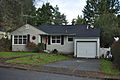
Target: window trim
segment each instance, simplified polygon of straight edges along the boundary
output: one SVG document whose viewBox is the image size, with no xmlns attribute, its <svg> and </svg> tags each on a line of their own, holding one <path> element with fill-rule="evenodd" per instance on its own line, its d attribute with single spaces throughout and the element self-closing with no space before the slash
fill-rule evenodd
<svg viewBox="0 0 120 80">
<path fill-rule="evenodd" d="M 72 36 L 68 36 L 67 39 L 68 42 L 73 42 L 74 41 L 74 37 Z M 69 38 L 73 38 L 73 40 L 71 41 L 69 41 Z"/>
<path fill-rule="evenodd" d="M 53 35 L 52 37 L 51 35 L 51 44 L 61 44 L 61 36 L 59 35 L 54 35 L 55 39 L 55 43 L 52 42 L 53 38 L 52 40 Z M 56 39 L 56 37 L 60 37 L 59 41 L 60 39 L 60 43 L 56 43 L 58 39 Z"/>
<path fill-rule="evenodd" d="M 27 39 L 27 35 L 12 35 L 12 45 L 27 45 L 25 44 L 23 44 L 23 40 L 26 39 L 26 43 L 27 43 L 28 37 Z M 14 43 L 15 38 L 13 37 L 17 36 L 16 40 L 17 38 L 17 44 Z M 19 39 L 22 39 L 22 44 L 19 44 Z M 22 36 L 22 38 L 19 38 L 19 36 Z M 23 38 L 23 36 L 26 36 L 26 38 Z"/>
</svg>

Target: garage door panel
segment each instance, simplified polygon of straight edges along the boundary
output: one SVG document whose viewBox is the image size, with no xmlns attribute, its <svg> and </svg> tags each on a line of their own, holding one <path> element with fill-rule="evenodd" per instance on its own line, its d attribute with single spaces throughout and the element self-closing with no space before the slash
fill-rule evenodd
<svg viewBox="0 0 120 80">
<path fill-rule="evenodd" d="M 96 42 L 77 42 L 77 47 L 76 45 L 77 49 L 77 57 L 82 57 L 91 58 L 95 58 L 96 54 Z"/>
</svg>

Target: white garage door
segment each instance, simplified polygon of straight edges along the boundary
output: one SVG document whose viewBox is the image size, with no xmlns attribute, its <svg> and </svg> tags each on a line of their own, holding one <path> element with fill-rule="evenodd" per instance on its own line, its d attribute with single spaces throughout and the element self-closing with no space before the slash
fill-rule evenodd
<svg viewBox="0 0 120 80">
<path fill-rule="evenodd" d="M 77 57 L 91 58 L 95 58 L 96 54 L 96 45 L 97 47 L 96 42 L 77 42 L 77 47 L 76 45 L 77 49 Z"/>
</svg>

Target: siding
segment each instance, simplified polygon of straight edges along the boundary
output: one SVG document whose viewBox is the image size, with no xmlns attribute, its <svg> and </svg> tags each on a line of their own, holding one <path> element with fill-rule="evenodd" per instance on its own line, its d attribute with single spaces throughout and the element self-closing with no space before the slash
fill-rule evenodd
<svg viewBox="0 0 120 80">
<path fill-rule="evenodd" d="M 73 47 L 73 42 L 68 42 L 68 37 L 66 36 L 64 36 L 64 45 L 61 45 L 61 43 L 59 44 L 52 44 L 52 43 L 49 45 L 47 45 L 47 50 L 53 51 L 52 50 L 56 49 L 60 52 L 66 54 L 73 53 L 74 52 Z"/>
</svg>

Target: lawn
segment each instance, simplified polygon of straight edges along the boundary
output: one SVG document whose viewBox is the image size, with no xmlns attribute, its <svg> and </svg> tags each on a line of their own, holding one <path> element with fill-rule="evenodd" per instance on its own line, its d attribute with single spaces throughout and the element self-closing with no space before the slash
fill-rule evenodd
<svg viewBox="0 0 120 80">
<path fill-rule="evenodd" d="M 39 54 L 37 53 L 30 53 L 18 52 L 0 52 L 0 57 L 5 58 L 13 57 L 22 56 L 34 54 Z"/>
<path fill-rule="evenodd" d="M 66 60 L 72 58 L 69 56 L 65 56 L 58 54 L 50 54 L 44 53 L 40 53 L 40 55 L 36 55 L 28 57 L 20 58 L 15 59 L 6 61 L 8 63 L 19 63 L 31 65 L 38 65 L 50 63 L 60 61 Z"/>
<path fill-rule="evenodd" d="M 101 60 L 101 71 L 107 73 L 111 74 L 115 74 L 120 75 L 120 71 L 116 69 L 115 68 L 115 67 L 112 63 L 111 61 L 103 60 Z"/>
</svg>

